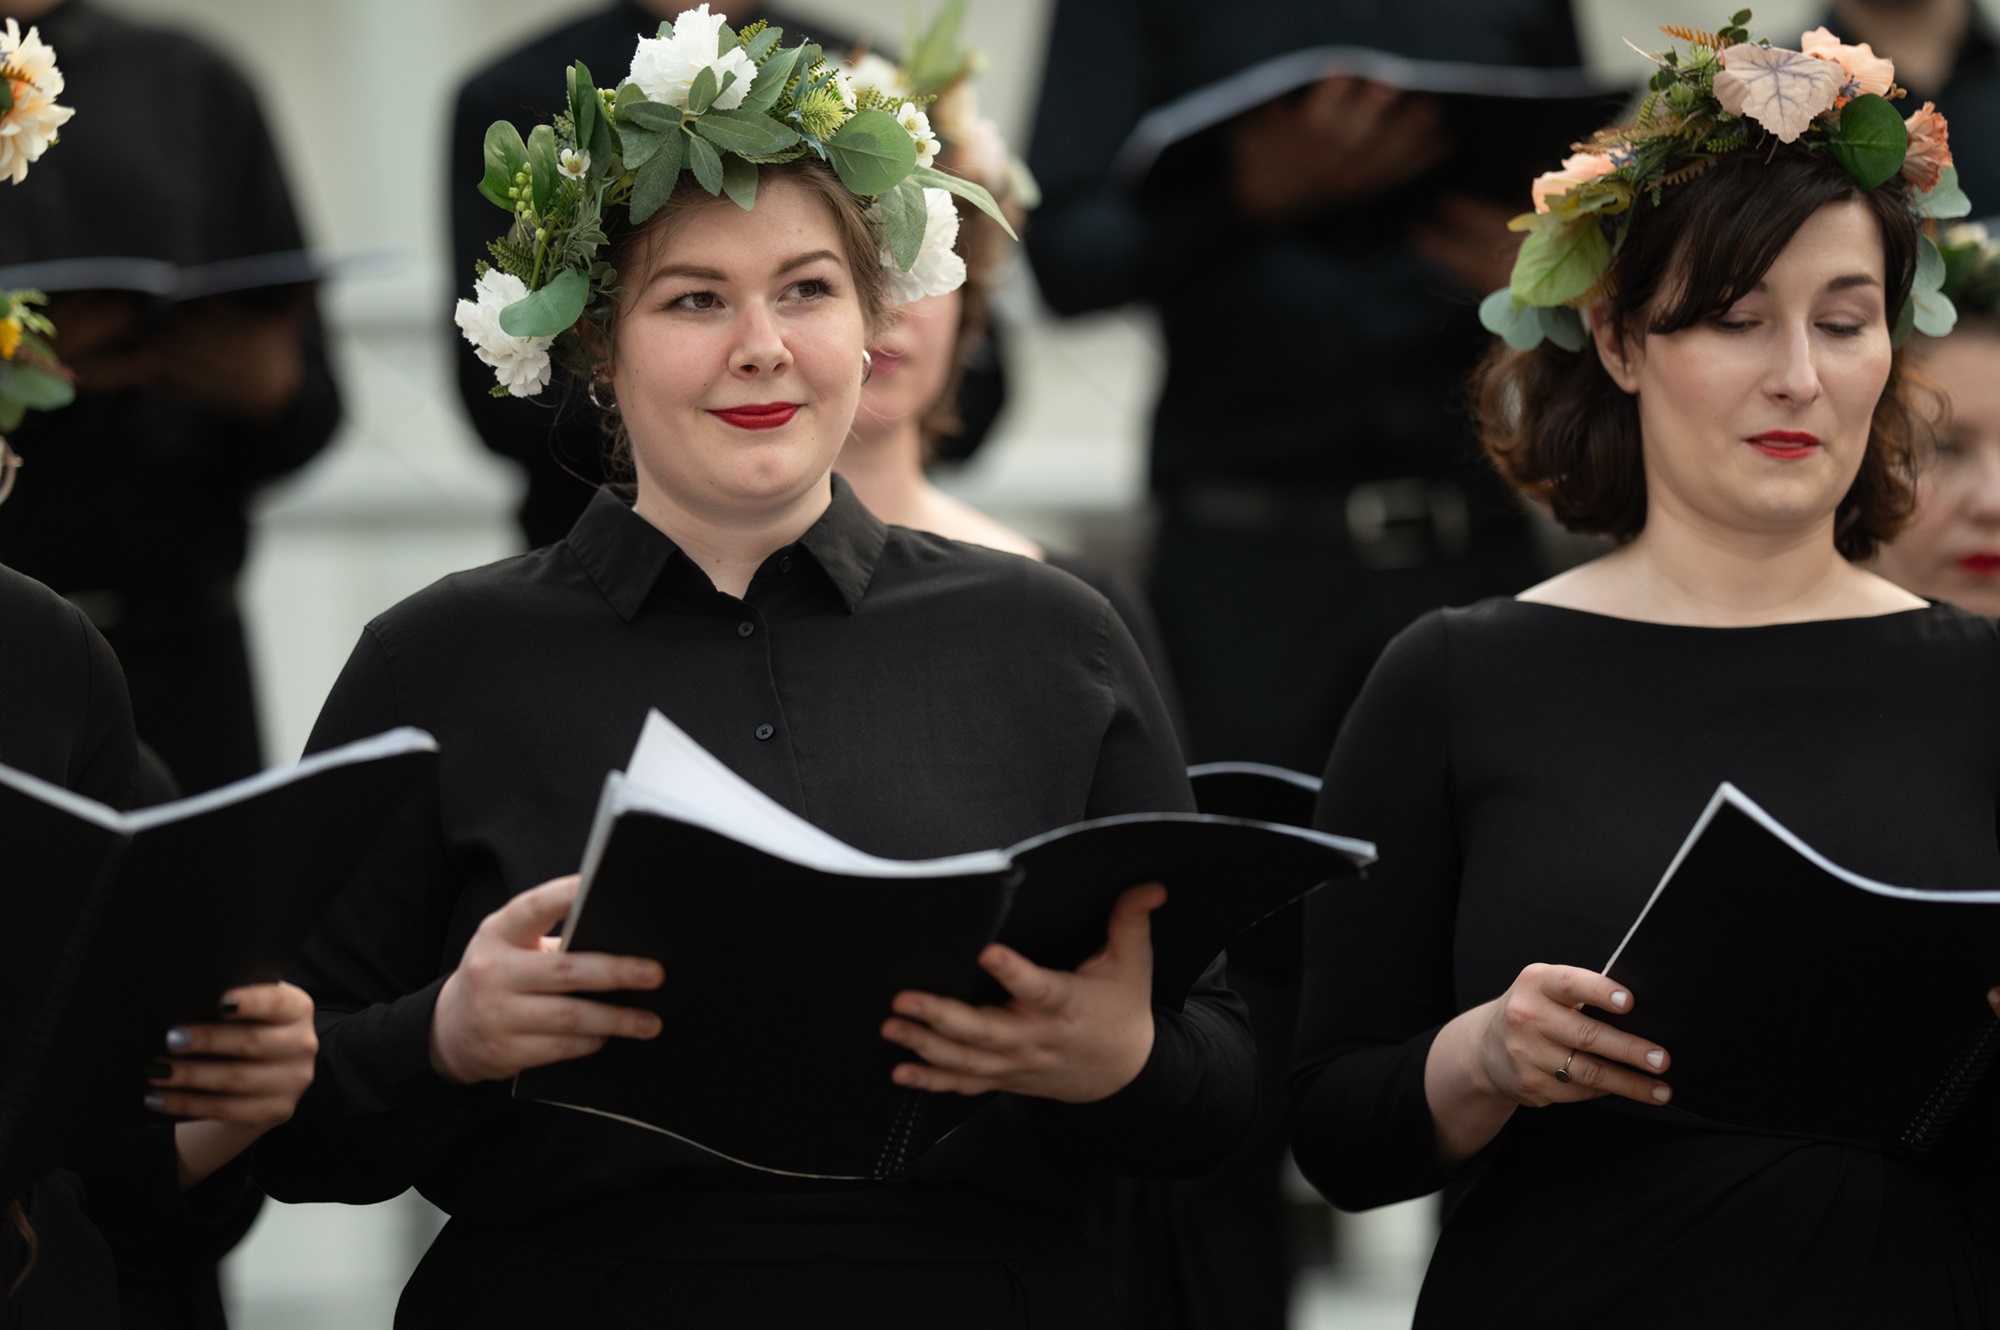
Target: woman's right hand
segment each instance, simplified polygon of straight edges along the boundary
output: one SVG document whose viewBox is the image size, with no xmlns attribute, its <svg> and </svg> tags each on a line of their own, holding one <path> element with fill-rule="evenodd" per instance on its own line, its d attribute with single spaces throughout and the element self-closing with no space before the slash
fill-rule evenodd
<svg viewBox="0 0 2000 1330">
<path fill-rule="evenodd" d="M 581 992 L 656 989 L 665 979 L 660 965 L 651 959 L 556 950 L 560 943 L 546 933 L 567 915 L 580 879 L 572 874 L 521 893 L 481 922 L 457 966 L 440 990 L 431 1024 L 431 1065 L 442 1077 L 461 1084 L 507 1079 L 528 1068 L 581 1057 L 598 1050 L 610 1036 L 649 1040 L 661 1031 L 660 1018 L 649 1012 L 572 995 Z"/>
<path fill-rule="evenodd" d="M 1468 1160 L 1494 1138 L 1515 1109 L 1617 1096 L 1653 1106 L 1670 1102 L 1672 1090 L 1657 1074 L 1669 1068 L 1670 1057 L 1662 1047 L 1583 1013 L 1584 1006 L 1625 1014 L 1633 1009 L 1633 994 L 1603 975 L 1580 967 L 1534 964 L 1525 968 L 1502 996 L 1461 1014 L 1439 1032 L 1427 1060 L 1425 1082 L 1441 1152 L 1448 1166 Z"/>
</svg>

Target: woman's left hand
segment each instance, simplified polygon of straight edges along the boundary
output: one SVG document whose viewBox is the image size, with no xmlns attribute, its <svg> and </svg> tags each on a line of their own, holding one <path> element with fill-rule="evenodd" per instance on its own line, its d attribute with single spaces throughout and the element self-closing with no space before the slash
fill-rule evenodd
<svg viewBox="0 0 2000 1330">
<path fill-rule="evenodd" d="M 285 982 L 240 987 L 224 994 L 220 1008 L 223 1021 L 183 1026 L 167 1032 L 166 1048 L 173 1055 L 148 1068 L 147 1107 L 167 1115 L 194 1120 L 175 1124 L 182 1187 L 190 1187 L 227 1163 L 264 1132 L 289 1120 L 312 1080 L 317 1049 L 313 1000 L 301 989 Z"/>
<path fill-rule="evenodd" d="M 896 1084 L 935 1092 L 973 1095 L 1002 1091 L 1075 1103 L 1103 1100 L 1133 1082 L 1151 1055 L 1154 1033 L 1151 1001 L 1152 963 L 1149 916 L 1167 897 L 1158 883 L 1131 888 L 1120 897 L 1110 917 L 1106 947 L 1072 973 L 1041 968 L 1004 945 L 992 944 L 980 956 L 980 965 L 1006 988 L 1013 1000 L 1003 1007 L 980 1007 L 927 993 L 901 992 L 891 1004 L 897 1015 L 883 1025 L 883 1037 L 915 1052 L 923 1061 L 900 1064 L 893 1073 Z"/>
</svg>

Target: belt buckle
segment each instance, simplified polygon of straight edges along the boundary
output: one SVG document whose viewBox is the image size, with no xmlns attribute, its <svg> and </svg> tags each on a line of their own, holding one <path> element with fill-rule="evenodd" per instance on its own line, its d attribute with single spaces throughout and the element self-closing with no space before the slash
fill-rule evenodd
<svg viewBox="0 0 2000 1330">
<path fill-rule="evenodd" d="M 1421 567 L 1463 554 L 1470 543 L 1470 521 L 1465 493 L 1454 483 L 1414 477 L 1358 483 L 1348 491 L 1345 502 L 1345 526 L 1357 560 L 1370 569 L 1387 570 Z"/>
</svg>

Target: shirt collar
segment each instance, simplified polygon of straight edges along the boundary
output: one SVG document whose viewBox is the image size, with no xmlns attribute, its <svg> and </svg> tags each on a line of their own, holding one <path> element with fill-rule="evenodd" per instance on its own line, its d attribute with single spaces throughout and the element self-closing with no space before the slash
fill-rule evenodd
<svg viewBox="0 0 2000 1330">
<path fill-rule="evenodd" d="M 610 605 L 628 622 L 634 618 L 669 565 L 683 554 L 675 542 L 608 489 L 599 489 L 564 541 L 570 552 Z M 859 501 L 843 478 L 832 477 L 832 502 L 796 544 L 817 562 L 851 614 L 859 608 L 887 539 L 887 528 Z"/>
</svg>

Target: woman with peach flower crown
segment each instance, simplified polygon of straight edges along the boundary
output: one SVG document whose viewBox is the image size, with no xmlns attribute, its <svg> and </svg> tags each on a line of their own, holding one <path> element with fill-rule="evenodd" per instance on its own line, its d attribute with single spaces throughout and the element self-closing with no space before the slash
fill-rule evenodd
<svg viewBox="0 0 2000 1330">
<path fill-rule="evenodd" d="M 1946 266 L 1945 291 L 1960 316 L 1948 336 L 1914 342 L 1921 369 L 1940 387 L 1949 403 L 1949 418 L 1935 445 L 1935 457 L 1919 482 L 1917 507 L 1905 530 L 1877 554 L 1875 570 L 1915 593 L 1951 603 L 1980 614 L 2000 616 L 2000 248 L 1982 225 L 1966 224 L 1948 231 L 1939 246 Z"/>
<path fill-rule="evenodd" d="M 1614 551 L 1518 595 L 1425 616 L 1387 649 L 1331 755 L 1317 820 L 1378 841 L 1370 891 L 1310 901 L 1306 981 L 1291 1107 L 1299 1166 L 1336 1205 L 1361 1209 L 1449 1188 L 1457 1192 L 1418 1301 L 1418 1326 L 1538 1325 L 1582 1317 L 1622 1326 L 1991 1326 L 2000 1322 L 2000 1096 L 1984 1081 L 1932 1156 L 1894 1153 L 1694 1116 L 1675 1105 L 1676 1049 L 1648 1036 L 1648 992 L 1600 974 L 1718 785 L 1729 779 L 1830 860 L 1878 880 L 1971 890 L 2000 886 L 2000 623 L 1916 597 L 1861 566 L 1907 519 L 1931 421 L 1902 342 L 1950 326 L 1933 226 L 1967 207 L 1949 180 L 1946 125 L 1925 110 L 1905 118 L 1886 62 L 1808 37 L 1799 51 L 1751 42 L 1740 13 L 1718 33 L 1677 31 L 1636 122 L 1600 132 L 1560 181 L 1541 181 L 1513 278 L 1481 311 L 1500 338 L 1475 383 L 1482 438 L 1502 474 L 1571 529 L 1611 537 Z M 1803 1100 L 1871 1092 L 1872 1049 L 1806 1065 L 1792 1035 L 1813 1025 L 1821 992 L 1885 988 L 1926 963 L 1886 940 L 1874 972 L 1813 974 L 1781 1010 L 1743 1008 L 1735 1055 L 1745 1082 L 1783 1080 Z M 1966 1020 L 1982 1029 L 1992 1000 L 1972 995 Z"/>
<path fill-rule="evenodd" d="M 600 493 L 561 543 L 442 581 L 371 622 L 326 703 L 310 745 L 324 748 L 391 715 L 429 725 L 443 747 L 439 775 L 304 947 L 295 978 L 320 1001 L 321 1072 L 297 1119 L 259 1149 L 259 1177 L 282 1199 L 373 1202 L 416 1185 L 453 1216 L 402 1293 L 397 1326 L 1112 1327 L 1117 1313 L 1078 1214 L 1092 1169 L 1165 1175 L 1200 1171 L 1236 1142 L 1254 1107 L 1254 1054 L 1239 1006 L 1212 968 L 1177 1011 L 1150 1002 L 1152 884 L 1120 883 L 1103 951 L 1071 973 L 997 946 L 979 958 L 1010 999 L 980 1007 L 930 993 L 899 993 L 879 1014 L 896 1084 L 923 1096 L 983 1096 L 973 1116 L 914 1161 L 886 1154 L 877 1179 L 827 1178 L 759 1170 L 634 1123 L 510 1097 L 517 1073 L 660 1033 L 659 1018 L 616 997 L 664 982 L 659 961 L 546 946 L 570 907 L 605 771 L 623 766 L 650 706 L 775 800 L 846 842 L 884 857 L 924 858 L 1005 844 L 1085 818 L 1193 805 L 1176 737 L 1131 636 L 1101 596 L 1034 561 L 879 522 L 831 470 L 851 427 L 891 282 L 949 273 L 951 194 L 999 217 L 986 189 L 933 168 L 937 145 L 925 108 L 756 22 L 735 33 L 704 4 L 642 42 L 615 93 L 573 65 L 564 113 L 524 138 L 503 121 L 488 133 L 483 193 L 513 217 L 457 317 L 504 394 L 530 396 L 549 385 L 559 358 L 617 426 L 632 472 L 628 490 Z M 785 1064 L 790 1027 L 780 1014 L 746 1057 Z M 772 917 L 773 943 L 798 946 L 796 921 Z M 724 1003 L 779 1005 L 771 993 L 716 993 Z M 809 1108 L 821 1088 L 797 1072 L 796 1101 Z"/>
</svg>

